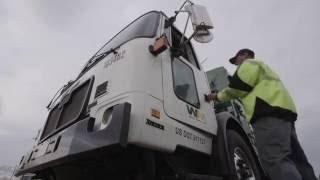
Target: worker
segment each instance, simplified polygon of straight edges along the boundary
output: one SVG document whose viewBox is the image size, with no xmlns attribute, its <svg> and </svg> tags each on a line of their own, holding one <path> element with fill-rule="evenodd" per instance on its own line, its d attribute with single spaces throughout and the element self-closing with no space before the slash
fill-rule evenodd
<svg viewBox="0 0 320 180">
<path fill-rule="evenodd" d="M 287 90 L 276 73 L 263 62 L 255 59 L 255 53 L 249 49 L 242 49 L 233 57 L 229 61 L 234 65 L 238 66 L 236 71 L 230 79 L 230 85 L 218 93 L 214 92 L 206 96 L 207 100 L 214 100 L 224 102 L 232 99 L 239 98 L 243 104 L 246 119 L 252 124 L 255 133 L 256 141 L 256 145 L 264 168 L 272 180 L 317 180 L 312 167 L 309 163 L 301 146 L 298 140 L 295 129 L 295 122 L 297 118 L 297 114 L 295 105 Z"/>
</svg>

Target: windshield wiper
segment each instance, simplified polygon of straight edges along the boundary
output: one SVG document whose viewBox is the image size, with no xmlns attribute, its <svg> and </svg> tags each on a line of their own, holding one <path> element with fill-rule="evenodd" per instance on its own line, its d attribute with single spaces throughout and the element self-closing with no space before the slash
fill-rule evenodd
<svg viewBox="0 0 320 180">
<path fill-rule="evenodd" d="M 71 80 L 66 84 L 64 85 L 58 90 L 49 103 L 46 107 L 48 110 L 52 109 L 51 105 L 55 103 L 58 98 L 62 95 L 64 91 L 72 85 L 75 81 Z"/>
<path fill-rule="evenodd" d="M 111 48 L 111 49 L 102 53 L 98 55 L 94 55 L 89 61 L 82 71 L 81 72 L 79 76 L 80 76 L 95 64 L 106 57 L 107 56 L 111 53 L 118 54 L 118 52 L 119 51 L 115 50 L 120 48 L 120 46 L 116 48 Z"/>
</svg>

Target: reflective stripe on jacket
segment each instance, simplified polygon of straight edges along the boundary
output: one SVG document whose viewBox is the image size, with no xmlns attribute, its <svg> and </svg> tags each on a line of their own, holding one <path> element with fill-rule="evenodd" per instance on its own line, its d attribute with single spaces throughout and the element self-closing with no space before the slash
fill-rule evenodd
<svg viewBox="0 0 320 180">
<path fill-rule="evenodd" d="M 260 61 L 254 59 L 250 59 L 245 61 L 240 65 L 238 67 L 235 73 L 231 78 L 230 83 L 228 87 L 219 92 L 217 97 L 219 101 L 227 101 L 236 98 L 240 98 L 244 106 L 245 114 L 246 118 L 250 121 L 254 121 L 261 117 L 269 116 L 281 118 L 293 121 L 297 120 L 297 115 L 295 105 L 291 97 L 276 73 L 271 70 L 267 65 Z"/>
</svg>

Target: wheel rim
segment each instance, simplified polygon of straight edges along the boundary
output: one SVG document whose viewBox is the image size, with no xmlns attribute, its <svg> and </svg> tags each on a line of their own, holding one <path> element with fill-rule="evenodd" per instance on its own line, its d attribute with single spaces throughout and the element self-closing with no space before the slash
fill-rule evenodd
<svg viewBox="0 0 320 180">
<path fill-rule="evenodd" d="M 252 166 L 251 161 L 250 163 L 249 159 L 242 149 L 238 147 L 237 146 L 234 150 L 234 160 L 236 172 L 237 176 L 239 180 L 256 180 Z"/>
</svg>

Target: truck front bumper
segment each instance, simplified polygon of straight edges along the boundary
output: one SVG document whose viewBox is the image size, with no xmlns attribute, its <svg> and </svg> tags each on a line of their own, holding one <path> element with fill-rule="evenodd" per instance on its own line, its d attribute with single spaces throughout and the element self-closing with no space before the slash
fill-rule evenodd
<svg viewBox="0 0 320 180">
<path fill-rule="evenodd" d="M 110 124 L 104 129 L 97 131 L 93 131 L 91 130 L 94 124 L 95 119 L 90 117 L 81 120 L 44 141 L 39 144 L 34 146 L 31 151 L 23 156 L 19 165 L 15 172 L 15 176 L 19 176 L 26 173 L 33 173 L 54 166 L 59 165 L 97 151 L 109 147 L 120 145 L 124 147 L 127 145 L 127 141 L 128 135 L 131 110 L 131 104 L 127 103 L 125 103 L 114 106 Z"/>
</svg>

